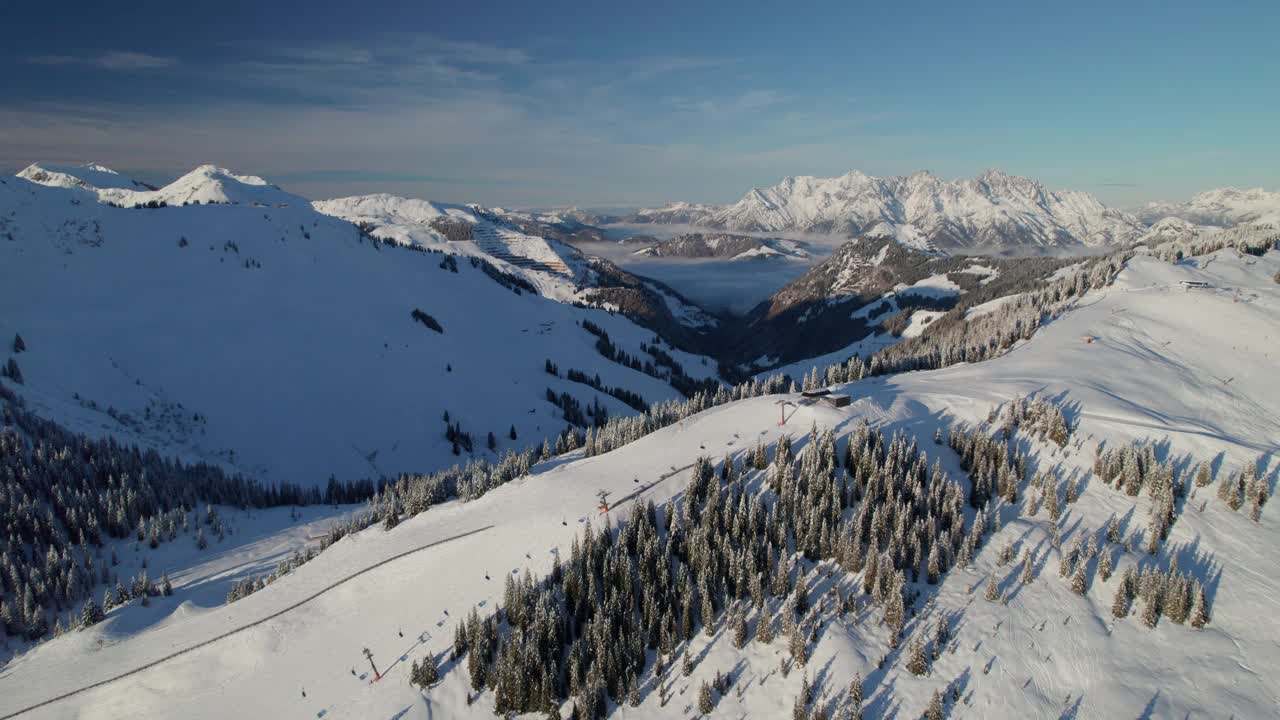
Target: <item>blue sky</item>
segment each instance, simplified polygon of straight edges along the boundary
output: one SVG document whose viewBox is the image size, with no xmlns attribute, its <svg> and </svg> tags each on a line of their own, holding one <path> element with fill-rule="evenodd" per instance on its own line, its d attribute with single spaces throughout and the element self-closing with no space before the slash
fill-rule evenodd
<svg viewBox="0 0 1280 720">
<path fill-rule="evenodd" d="M 855 169 L 884 176 L 926 169 L 945 177 L 971 176 L 990 166 L 1039 178 L 1051 187 L 1089 190 L 1111 205 L 1180 198 L 1218 185 L 1280 187 L 1280 56 L 1274 49 L 1280 2 L 955 3 L 458 2 L 156 3 L 140 0 L 123 6 L 104 3 L 5 3 L 0 23 L 9 28 L 0 58 L 0 169 L 12 172 L 33 161 L 97 162 L 160 181 L 206 161 L 265 176 L 310 198 L 383 191 L 433 199 L 512 205 L 642 205 L 677 199 L 722 203 L 788 175 L 836 175 Z"/>
</svg>

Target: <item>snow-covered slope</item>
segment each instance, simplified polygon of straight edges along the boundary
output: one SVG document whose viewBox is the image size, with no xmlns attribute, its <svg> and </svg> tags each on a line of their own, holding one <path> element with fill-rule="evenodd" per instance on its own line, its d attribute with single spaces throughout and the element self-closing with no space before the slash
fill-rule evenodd
<svg viewBox="0 0 1280 720">
<path fill-rule="evenodd" d="M 842 388 L 856 399 L 848 409 L 802 403 L 781 428 L 776 396 L 716 407 L 600 457 L 539 465 L 534 474 L 469 503 L 441 505 L 386 532 L 380 526 L 343 540 L 300 569 L 244 600 L 217 609 L 185 608 L 182 618 L 129 633 L 131 607 L 87 631 L 66 635 L 27 654 L 0 675 L 0 714 L 68 692 L 242 627 L 246 629 L 128 677 L 42 707 L 31 718 L 221 718 L 233 707 L 260 717 L 383 718 L 493 717 L 493 692 L 471 693 L 466 663 L 448 660 L 454 629 L 473 606 L 487 616 L 501 600 L 505 577 L 526 571 L 545 575 L 586 523 L 604 526 L 594 507 L 598 488 L 660 502 L 680 495 L 689 472 L 679 471 L 699 455 L 739 454 L 790 431 L 802 438 L 814 423 L 848 436 L 864 418 L 877 428 L 908 433 L 953 477 L 962 475 L 954 452 L 928 442 L 939 426 L 982 422 L 995 406 L 1031 392 L 1060 401 L 1076 428 L 1063 451 L 1021 433 L 1015 440 L 1037 469 L 1080 487 L 1080 500 L 1064 506 L 1057 547 L 1045 511 L 1029 512 L 1030 492 L 997 510 L 1000 526 L 967 568 L 953 568 L 938 585 L 912 584 L 922 595 L 909 614 L 901 647 L 889 648 L 879 611 L 862 599 L 854 611 L 838 617 L 827 605 L 832 587 L 857 593 L 860 579 L 831 563 L 797 562 L 821 621 L 806 670 L 778 671 L 788 642 L 732 644 L 732 632 L 697 633 L 686 647 L 694 669 L 685 677 L 673 661 L 659 680 L 650 661 L 640 676 L 640 707 L 611 709 L 618 717 L 690 717 L 700 684 L 726 672 L 728 691 L 715 698 L 714 717 L 783 717 L 807 680 L 820 704 L 833 713 L 842 707 L 849 679 L 862 675 L 867 717 L 919 717 L 934 690 L 945 690 L 948 718 L 1271 717 L 1280 702 L 1276 617 L 1280 580 L 1275 574 L 1280 535 L 1275 507 L 1265 507 L 1259 522 L 1226 508 L 1207 487 L 1186 500 L 1158 556 L 1103 540 L 1107 523 L 1115 517 L 1126 542 L 1142 531 L 1152 498 L 1127 496 L 1090 477 L 1095 448 L 1153 440 L 1170 459 L 1212 459 L 1222 475 L 1266 453 L 1262 473 L 1275 486 L 1280 388 L 1272 379 L 1280 328 L 1280 253 L 1255 258 L 1228 251 L 1174 265 L 1138 256 L 1110 288 L 1090 293 L 1077 309 L 1045 327 L 1029 342 L 992 361 L 864 381 Z M 1149 629 L 1135 616 L 1113 618 L 1110 603 L 1121 577 L 1093 577 L 1080 595 L 1055 573 L 1066 548 L 1090 536 L 1115 557 L 1117 569 L 1178 566 L 1206 584 L 1212 608 L 1209 626 L 1199 630 L 1165 620 Z M 906 670 L 908 639 L 929 636 L 937 619 L 947 617 L 953 634 L 922 676 Z M 406 682 L 410 664 L 430 655 L 441 666 L 442 681 L 424 695 Z M 262 623 L 333 582 L 397 554 L 426 546 Z M 1019 583 L 1020 565 L 998 563 L 1000 547 L 1034 553 L 1031 584 Z M 988 603 L 982 590 L 992 576 L 1007 600 Z M 372 683 L 362 649 L 370 649 L 383 678 Z M 1208 291 L 1183 291 L 1184 279 L 1208 283 Z M 763 474 L 756 472 L 747 486 L 764 494 Z M 782 613 L 778 599 L 770 599 L 767 612 Z M 657 684 L 670 688 L 664 704 Z"/>
<path fill-rule="evenodd" d="M 1179 203 L 1155 202 L 1144 206 L 1134 213 L 1144 221 L 1154 223 L 1165 217 L 1175 217 L 1195 224 L 1222 227 L 1227 227 L 1243 223 L 1280 223 L 1280 192 L 1272 192 L 1259 188 L 1247 189 L 1221 188 L 1197 194 L 1187 201 Z"/>
<path fill-rule="evenodd" d="M 573 223 L 551 215 L 487 209 L 477 205 L 454 205 L 380 194 L 314 202 L 317 211 L 354 222 L 375 236 L 405 245 L 482 257 L 527 280 L 543 295 L 563 302 L 592 304 L 618 311 L 676 342 L 718 324 L 718 319 L 669 288 L 638 279 L 604 259 L 587 256 L 558 237 L 574 238 Z M 648 288 L 640 293 L 632 291 L 638 288 Z"/>
<path fill-rule="evenodd" d="M 56 187 L 83 189 L 91 191 L 106 190 L 150 191 L 156 189 L 99 164 L 89 163 L 74 167 L 35 163 L 19 172 L 17 176 L 38 183 Z"/>
<path fill-rule="evenodd" d="M 429 469 L 458 461 L 445 437 L 444 414 L 474 436 L 476 454 L 487 454 L 486 435 L 494 432 L 500 449 L 528 446 L 565 428 L 561 412 L 545 399 L 547 389 L 571 394 L 587 406 L 597 396 L 611 415 L 635 412 L 618 399 L 544 372 L 545 360 L 599 376 L 606 385 L 632 390 L 649 402 L 680 396 L 667 382 L 606 360 L 594 348 L 597 338 L 579 326 L 586 319 L 607 330 L 614 344 L 637 358 L 654 334 L 619 316 L 557 302 L 504 286 L 467 260 L 376 243 L 348 222 L 317 213 L 305 202 L 285 206 L 197 205 L 135 210 L 82 201 L 84 192 L 0 178 L 0 338 L 21 334 L 28 347 L 18 360 L 26 382 L 21 391 L 39 413 L 91 434 L 118 433 L 186 457 L 217 461 L 264 480 L 323 484 L 332 473 L 341 479 Z M 229 198 L 281 192 L 259 184 L 236 185 L 226 175 L 219 184 Z M 697 377 L 715 373 L 693 356 L 668 349 Z M 438 333 L 410 315 L 419 309 L 444 327 Z M 507 438 L 513 425 L 519 440 Z"/>
<path fill-rule="evenodd" d="M 1107 208 L 1086 192 L 1049 190 L 1035 180 L 990 170 L 973 179 L 946 181 L 926 172 L 887 178 L 874 177 L 855 171 L 836 178 L 788 177 L 769 188 L 754 188 L 735 204 L 721 207 L 677 203 L 664 208 L 641 211 L 631 220 L 641 222 L 685 223 L 741 231 L 790 231 L 890 235 L 917 249 L 1028 246 L 1106 246 L 1128 241 L 1142 225 L 1132 216 Z"/>
</svg>

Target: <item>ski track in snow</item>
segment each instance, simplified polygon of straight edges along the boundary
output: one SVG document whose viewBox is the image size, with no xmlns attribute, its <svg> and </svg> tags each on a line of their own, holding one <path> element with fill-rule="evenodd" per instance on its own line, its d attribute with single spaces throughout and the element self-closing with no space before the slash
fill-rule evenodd
<svg viewBox="0 0 1280 720">
<path fill-rule="evenodd" d="M 492 529 L 494 525 L 488 525 L 473 530 L 448 537 L 410 550 L 404 551 L 353 573 L 276 612 L 155 660 L 144 665 L 106 679 L 76 689 L 5 715 L 0 716 L 0 720 L 6 720 L 52 704 L 89 690 L 104 686 L 130 676 L 149 670 L 171 660 L 275 619 L 308 603 L 320 596 L 346 583 L 374 570 L 406 556 Z M 282 640 L 287 636 L 280 634 Z"/>
</svg>

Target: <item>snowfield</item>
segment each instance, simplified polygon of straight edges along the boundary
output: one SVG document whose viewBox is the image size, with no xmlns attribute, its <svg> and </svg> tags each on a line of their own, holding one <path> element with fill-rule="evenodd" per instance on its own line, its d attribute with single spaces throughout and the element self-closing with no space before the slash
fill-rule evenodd
<svg viewBox="0 0 1280 720">
<path fill-rule="evenodd" d="M 982 363 L 866 380 L 838 388 L 855 399 L 846 409 L 806 403 L 787 411 L 775 395 L 718 406 L 600 457 L 556 459 L 472 502 L 440 505 L 387 531 L 378 526 L 349 537 L 269 587 L 229 606 L 187 607 L 167 622 L 127 631 L 125 611 L 92 628 L 45 643 L 0 669 L 0 716 L 110 678 L 187 648 L 196 648 L 148 669 L 35 709 L 30 718 L 225 718 L 229 712 L 253 717 L 386 718 L 493 717 L 493 693 L 470 700 L 466 668 L 447 660 L 455 624 L 473 607 L 492 613 L 508 574 L 545 574 L 585 525 L 625 519 L 629 503 L 680 496 L 695 457 L 737 455 L 788 432 L 802 441 L 814 424 L 847 436 L 860 422 L 910 434 L 954 477 L 962 477 L 955 453 L 931 442 L 935 429 L 984 421 L 992 409 L 1016 396 L 1035 394 L 1060 401 L 1076 427 L 1065 451 L 1019 435 L 1037 468 L 1084 485 L 1079 501 L 1063 506 L 1062 548 L 1120 518 L 1126 538 L 1144 527 L 1150 497 L 1132 498 L 1090 477 L 1095 447 L 1155 440 L 1171 458 L 1213 459 L 1223 474 L 1264 456 L 1263 474 L 1273 494 L 1280 462 L 1280 384 L 1274 380 L 1280 345 L 1280 252 L 1257 258 L 1228 250 L 1172 265 L 1136 257 L 1112 287 L 1089 293 L 1075 308 L 1002 357 Z M 182 388 L 181 398 L 219 422 L 237 405 L 265 413 L 242 432 L 217 424 L 220 441 L 277 472 L 309 476 L 321 467 L 356 467 L 344 448 L 389 433 L 402 440 L 399 459 L 423 462 L 419 447 L 439 423 L 437 406 L 421 409 L 432 394 L 466 417 L 485 402 L 436 370 L 419 398 L 400 404 L 412 373 L 449 357 L 438 336 L 407 321 L 407 303 L 429 304 L 451 334 L 466 336 L 467 316 L 451 314 L 446 296 L 472 313 L 486 306 L 488 286 L 435 268 L 439 255 L 413 262 L 314 230 L 310 246 L 292 232 L 299 218 L 285 215 L 280 230 L 299 258 L 287 264 L 276 246 L 240 249 L 280 272 L 268 279 L 230 263 L 199 234 L 180 250 L 172 237 L 136 239 L 106 214 L 92 218 L 108 226 L 102 248 L 4 243 L 4 266 L 65 272 L 55 294 L 29 281 L 5 297 L 0 333 L 11 334 L 16 316 L 32 350 L 22 356 L 32 402 L 56 416 L 73 388 L 88 387 L 123 404 L 131 377 L 145 378 L 146 388 Z M 1116 567 L 1178 564 L 1206 584 L 1213 618 L 1203 631 L 1163 620 L 1155 629 L 1109 612 L 1119 574 L 1077 596 L 1056 573 L 1061 552 L 1051 546 L 1046 513 L 1027 513 L 1028 492 L 998 512 L 1003 525 L 967 569 L 952 569 L 938 586 L 926 586 L 897 651 L 888 648 L 878 608 L 828 618 L 805 670 L 778 673 L 786 640 L 734 649 L 725 631 L 692 640 L 693 674 L 667 669 L 672 699 L 661 707 L 651 663 L 643 677 L 641 707 L 617 709 L 621 717 L 690 717 L 701 682 L 727 672 L 731 682 L 713 717 L 786 717 L 806 675 L 820 700 L 836 711 L 850 677 L 862 673 L 868 717 L 918 717 L 934 690 L 947 689 L 949 718 L 1272 717 L 1280 707 L 1279 532 L 1275 507 L 1265 507 L 1258 523 L 1225 507 L 1208 487 L 1187 499 L 1159 556 L 1116 548 Z M 264 336 L 230 342 L 236 313 L 254 312 L 267 281 L 308 311 L 280 316 L 275 329 L 293 334 L 276 344 Z M 524 353 L 541 371 L 542 352 L 581 341 L 568 316 L 557 316 L 557 335 L 517 351 L 498 345 L 456 361 L 454 371 L 505 377 L 494 359 Z M 243 390 L 211 376 L 158 367 L 176 346 L 211 355 L 201 365 L 235 367 L 253 357 L 270 368 Z M 906 638 L 928 632 L 940 614 L 950 617 L 953 639 L 922 677 L 904 670 Z M 538 336 L 531 309 L 471 322 L 521 342 Z M 230 320 L 223 321 L 183 289 L 210 282 L 232 282 Z M 997 567 L 997 550 L 1007 541 L 1036 553 L 1036 580 L 1019 585 L 1019 564 Z M 815 605 L 835 583 L 855 588 L 858 577 L 801 563 Z M 424 694 L 406 682 L 410 663 L 429 655 L 441 663 L 442 681 Z M 341 278 L 308 248 L 322 242 L 343 244 Z M 387 364 L 357 364 L 353 350 L 383 339 L 395 350 L 374 354 Z M 372 290 L 351 277 L 398 289 L 395 300 L 366 305 Z M 300 372 L 330 396 L 321 403 L 288 379 Z M 159 288 L 123 306 L 119 282 Z M 342 288 L 346 309 L 332 303 L 315 312 L 323 288 Z M 1008 605 L 984 601 L 983 588 L 994 573 Z M 611 491 L 615 509 L 607 519 L 595 510 L 597 490 Z M 360 651 L 367 646 L 383 676 L 374 683 Z M 145 275 L 148 259 L 163 253 L 176 259 Z M 135 353 L 115 371 L 111 363 L 133 345 L 154 349 Z M 565 306 L 525 297 L 543 312 L 570 312 Z M 299 358 L 314 355 L 331 358 L 313 372 Z M 379 413 L 361 413 L 349 385 L 374 407 Z M 1183 280 L 1205 281 L 1209 289 L 1184 291 Z M 592 355 L 585 345 L 562 364 Z M 72 330 L 52 327 L 81 316 Z"/>
</svg>

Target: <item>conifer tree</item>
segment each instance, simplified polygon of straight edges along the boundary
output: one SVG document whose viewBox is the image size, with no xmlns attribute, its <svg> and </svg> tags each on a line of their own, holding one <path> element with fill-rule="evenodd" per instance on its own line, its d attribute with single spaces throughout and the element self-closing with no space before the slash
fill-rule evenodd
<svg viewBox="0 0 1280 720">
<path fill-rule="evenodd" d="M 762 614 L 758 622 L 756 640 L 762 644 L 767 645 L 773 642 L 774 636 L 772 619 L 766 614 Z"/>
<path fill-rule="evenodd" d="M 848 690 L 848 701 L 850 709 L 853 711 L 849 716 L 855 720 L 860 720 L 863 701 L 863 690 L 862 681 L 860 673 L 856 673 L 850 683 Z"/>
<path fill-rule="evenodd" d="M 795 626 L 789 636 L 788 641 L 789 652 L 792 658 L 798 666 L 803 667 L 807 664 L 808 658 L 807 647 L 804 636 L 798 626 Z"/>
<path fill-rule="evenodd" d="M 1082 560 L 1077 564 L 1071 580 L 1071 590 L 1078 595 L 1084 595 L 1088 587 L 1088 579 L 1086 574 L 1088 563 Z"/>
<path fill-rule="evenodd" d="M 698 703 L 698 710 L 703 716 L 710 714 L 714 708 L 714 699 L 712 694 L 712 690 L 708 682 L 704 680 L 701 685 L 699 692 Z"/>
<path fill-rule="evenodd" d="M 103 611 L 94 600 L 91 598 L 87 600 L 82 609 L 80 621 L 80 626 L 82 629 L 87 628 L 99 622 L 103 619 Z"/>
<path fill-rule="evenodd" d="M 928 669 L 928 662 L 925 653 L 923 644 L 919 637 L 914 637 L 909 644 L 908 656 L 906 667 L 908 671 L 917 676 L 925 674 Z"/>
<path fill-rule="evenodd" d="M 1204 627 L 1209 620 L 1209 616 L 1207 606 L 1207 602 L 1203 586 L 1197 582 L 1194 591 L 1194 600 L 1190 616 L 1190 624 L 1195 628 L 1200 629 Z"/>
<path fill-rule="evenodd" d="M 940 615 L 937 620 L 935 626 L 934 641 L 933 658 L 936 659 L 941 656 L 950 639 L 950 628 L 949 623 L 945 615 Z"/>
<path fill-rule="evenodd" d="M 1201 462 L 1198 465 L 1194 478 L 1194 483 L 1196 487 L 1206 487 L 1212 483 L 1212 476 L 1210 467 L 1208 463 Z"/>
<path fill-rule="evenodd" d="M 935 689 L 932 695 L 925 714 L 926 720 L 943 720 L 944 716 L 945 708 L 943 696 L 939 690 Z"/>
<path fill-rule="evenodd" d="M 748 628 L 744 613 L 740 610 L 736 610 L 731 623 L 733 634 L 733 644 L 735 648 L 742 649 L 746 644 L 748 640 Z"/>
<path fill-rule="evenodd" d="M 1229 473 L 1224 475 L 1219 484 L 1218 491 L 1218 497 L 1233 511 L 1239 510 L 1243 502 L 1243 490 L 1240 475 Z"/>
<path fill-rule="evenodd" d="M 987 583 L 984 595 L 985 600 L 989 602 L 996 602 L 1000 597 L 1000 592 L 994 574 L 991 574 Z"/>
</svg>

